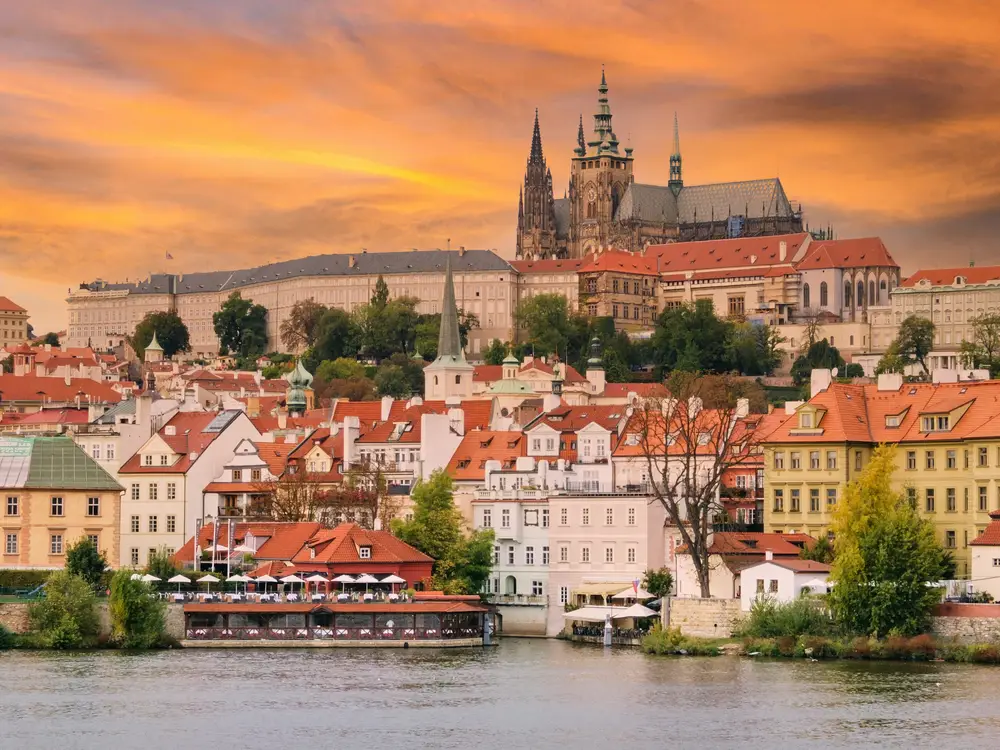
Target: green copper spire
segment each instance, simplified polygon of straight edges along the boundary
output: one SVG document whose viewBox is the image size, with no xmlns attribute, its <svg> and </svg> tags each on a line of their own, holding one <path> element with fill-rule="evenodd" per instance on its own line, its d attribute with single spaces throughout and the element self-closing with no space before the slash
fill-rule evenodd
<svg viewBox="0 0 1000 750">
<path fill-rule="evenodd" d="M 461 341 L 451 262 L 451 257 L 449 253 L 447 261 L 444 293 L 441 316 L 437 356 L 439 360 L 448 357 L 458 360 L 464 360 L 464 353 L 461 346 Z"/>
<path fill-rule="evenodd" d="M 163 350 L 161 346 L 158 342 L 155 330 L 151 341 L 149 345 L 148 344 L 144 351 L 157 351 L 162 352 Z"/>
<path fill-rule="evenodd" d="M 303 366 L 300 358 L 291 372 L 285 375 L 285 380 L 289 385 L 286 395 L 286 407 L 289 413 L 303 414 L 307 404 L 305 390 L 310 387 L 313 381 L 313 377 Z"/>
</svg>

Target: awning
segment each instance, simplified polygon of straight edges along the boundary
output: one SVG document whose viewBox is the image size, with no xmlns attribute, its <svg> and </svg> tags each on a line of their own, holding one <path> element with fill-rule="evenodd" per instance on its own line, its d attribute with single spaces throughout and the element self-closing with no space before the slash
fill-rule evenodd
<svg viewBox="0 0 1000 750">
<path fill-rule="evenodd" d="M 574 595 L 580 594 L 585 595 L 590 595 L 611 596 L 620 591 L 627 586 L 631 589 L 631 582 L 604 582 L 600 583 L 589 583 L 581 584 L 571 589 L 571 594 Z"/>
<path fill-rule="evenodd" d="M 657 613 L 641 605 L 634 605 L 630 607 L 592 606 L 585 606 L 572 611 L 563 613 L 564 618 L 571 621 L 594 622 L 604 622 L 609 614 L 612 620 L 617 620 L 631 618 L 640 618 L 656 616 Z"/>
</svg>

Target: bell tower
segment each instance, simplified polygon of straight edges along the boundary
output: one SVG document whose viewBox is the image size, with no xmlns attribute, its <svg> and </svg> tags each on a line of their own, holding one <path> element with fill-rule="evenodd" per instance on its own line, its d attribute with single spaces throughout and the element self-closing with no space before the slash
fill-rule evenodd
<svg viewBox="0 0 1000 750">
<path fill-rule="evenodd" d="M 516 257 L 530 259 L 550 257 L 556 252 L 556 233 L 555 210 L 551 172 L 547 166 L 543 153 L 538 114 L 536 109 L 530 152 L 526 167 L 524 182 L 519 199 Z"/>
</svg>

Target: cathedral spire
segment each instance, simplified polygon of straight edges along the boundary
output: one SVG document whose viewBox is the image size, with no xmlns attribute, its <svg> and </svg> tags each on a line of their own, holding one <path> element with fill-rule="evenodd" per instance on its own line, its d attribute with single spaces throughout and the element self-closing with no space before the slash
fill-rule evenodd
<svg viewBox="0 0 1000 750">
<path fill-rule="evenodd" d="M 440 325 L 437 357 L 439 361 L 448 357 L 455 361 L 464 361 L 465 357 L 461 345 L 461 341 L 451 262 L 450 252 L 447 259 L 445 282 Z"/>
<path fill-rule="evenodd" d="M 538 110 L 536 107 L 530 155 L 529 160 L 530 163 L 543 163 L 544 161 L 540 132 Z"/>
<path fill-rule="evenodd" d="M 577 139 L 578 143 L 578 148 L 576 149 L 576 153 L 581 156 L 585 154 L 586 150 L 586 144 L 583 123 L 582 112 L 579 119 L 579 126 Z"/>
<path fill-rule="evenodd" d="M 602 73 L 601 82 L 598 88 L 599 95 L 598 100 L 598 110 L 594 117 L 594 140 L 589 141 L 587 145 L 593 148 L 596 154 L 608 153 L 613 154 L 618 154 L 618 141 L 612 129 L 612 115 L 607 95 L 608 89 L 604 68 L 602 64 Z"/>
<path fill-rule="evenodd" d="M 683 187 L 682 170 L 682 160 L 680 151 L 679 136 L 679 128 L 677 114 L 676 111 L 674 116 L 673 145 L 672 152 L 669 158 L 669 177 L 668 186 L 674 194 L 676 196 Z"/>
</svg>

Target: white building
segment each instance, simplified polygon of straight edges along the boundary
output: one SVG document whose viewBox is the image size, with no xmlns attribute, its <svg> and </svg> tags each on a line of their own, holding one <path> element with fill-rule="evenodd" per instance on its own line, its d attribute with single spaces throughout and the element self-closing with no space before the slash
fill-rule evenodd
<svg viewBox="0 0 1000 750">
<path fill-rule="evenodd" d="M 829 573 L 831 569 L 830 565 L 814 561 L 795 558 L 774 559 L 771 553 L 767 552 L 765 560 L 746 567 L 740 573 L 740 588 L 741 610 L 749 611 L 758 599 L 767 599 L 779 603 L 791 602 L 798 598 L 806 591 L 813 593 L 826 593 Z"/>
<path fill-rule="evenodd" d="M 971 552 L 971 583 L 975 592 L 985 592 L 991 595 L 995 601 L 1000 601 L 1000 510 L 990 512 L 991 521 L 977 538 L 970 542 Z"/>
<path fill-rule="evenodd" d="M 125 564 L 144 565 L 150 552 L 161 547 L 171 550 L 179 549 L 195 532 L 198 520 L 214 520 L 220 508 L 203 491 L 221 472 L 233 455 L 237 445 L 245 439 L 259 440 L 261 435 L 243 411 L 177 412 L 161 429 L 146 440 L 118 471 L 119 481 L 126 489 L 122 502 L 122 559 Z"/>
</svg>

